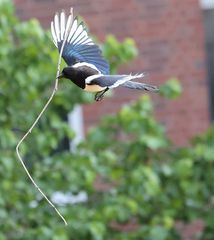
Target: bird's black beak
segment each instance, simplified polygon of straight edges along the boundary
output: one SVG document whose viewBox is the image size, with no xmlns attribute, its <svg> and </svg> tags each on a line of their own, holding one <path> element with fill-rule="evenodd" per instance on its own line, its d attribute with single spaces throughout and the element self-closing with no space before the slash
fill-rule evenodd
<svg viewBox="0 0 214 240">
<path fill-rule="evenodd" d="M 64 77 L 64 74 L 62 73 L 60 73 L 57 78 L 60 79 Z"/>
</svg>

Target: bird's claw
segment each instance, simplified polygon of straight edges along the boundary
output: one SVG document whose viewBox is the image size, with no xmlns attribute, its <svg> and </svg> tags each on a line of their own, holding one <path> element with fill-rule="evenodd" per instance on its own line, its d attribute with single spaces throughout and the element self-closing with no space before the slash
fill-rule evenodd
<svg viewBox="0 0 214 240">
<path fill-rule="evenodd" d="M 95 101 L 101 101 L 104 97 L 104 95 L 102 94 L 96 94 L 95 97 Z"/>
<path fill-rule="evenodd" d="M 96 101 L 100 101 L 104 98 L 104 94 L 109 90 L 108 86 L 105 90 L 98 92 L 95 94 L 95 99 Z"/>
</svg>

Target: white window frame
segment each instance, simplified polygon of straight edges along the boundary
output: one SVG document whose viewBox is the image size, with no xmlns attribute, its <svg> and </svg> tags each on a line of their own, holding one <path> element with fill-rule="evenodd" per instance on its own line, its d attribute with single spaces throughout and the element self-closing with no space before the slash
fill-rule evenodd
<svg viewBox="0 0 214 240">
<path fill-rule="evenodd" d="M 200 2 L 202 9 L 206 10 L 209 9 L 214 9 L 214 0 L 200 0 Z"/>
<path fill-rule="evenodd" d="M 80 105 L 76 105 L 73 110 L 68 115 L 68 121 L 69 125 L 74 132 L 75 133 L 75 137 L 70 142 L 70 149 L 71 151 L 75 151 L 76 147 L 80 142 L 84 140 L 84 126 L 83 113 L 82 108 Z"/>
</svg>

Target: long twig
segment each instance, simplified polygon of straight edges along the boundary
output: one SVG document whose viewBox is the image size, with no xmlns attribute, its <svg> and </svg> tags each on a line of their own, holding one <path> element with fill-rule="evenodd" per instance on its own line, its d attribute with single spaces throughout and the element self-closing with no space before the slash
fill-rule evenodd
<svg viewBox="0 0 214 240">
<path fill-rule="evenodd" d="M 58 60 L 57 70 L 54 88 L 51 95 L 48 100 L 47 102 L 36 119 L 33 123 L 32 125 L 26 133 L 18 143 L 16 147 L 16 151 L 18 158 L 22 165 L 26 173 L 33 184 L 41 194 L 46 200 L 54 209 L 59 216 L 64 221 L 65 225 L 67 225 L 67 221 L 65 219 L 59 211 L 55 206 L 49 199 L 36 183 L 29 172 L 19 152 L 19 148 L 22 143 L 26 138 L 32 131 L 35 126 L 45 111 L 52 100 L 58 88 L 58 77 L 60 73 L 60 68 L 62 55 L 66 40 L 67 40 L 68 34 L 72 24 L 70 24 L 70 25 L 65 33 L 63 42 L 61 48 Z M 71 14 L 73 14 L 73 10 L 71 7 Z"/>
</svg>

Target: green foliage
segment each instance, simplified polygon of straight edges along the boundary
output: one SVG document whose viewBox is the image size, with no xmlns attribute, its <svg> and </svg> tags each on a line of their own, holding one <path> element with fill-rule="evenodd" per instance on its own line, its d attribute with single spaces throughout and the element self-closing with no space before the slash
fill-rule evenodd
<svg viewBox="0 0 214 240">
<path fill-rule="evenodd" d="M 0 145 L 1 152 L 0 161 L 0 176 L 1 180 L 0 189 L 1 194 L 0 205 L 0 224 L 1 228 L 0 239 L 42 239 L 56 238 L 66 239 L 77 230 L 74 240 L 80 233 L 80 237 L 104 235 L 105 225 L 97 220 L 91 221 L 95 213 L 86 206 L 74 206 L 62 209 L 70 220 L 72 230 L 64 230 L 64 226 L 59 221 L 55 214 L 41 197 L 28 180 L 25 173 L 18 162 L 15 153 L 15 147 L 18 141 L 34 120 L 49 97 L 56 72 L 58 54 L 50 39 L 50 35 L 42 29 L 37 21 L 20 22 L 16 19 L 12 3 L 8 0 L 0 0 L 0 7 L 0 98 L 0 132 L 1 136 Z M 75 104 L 83 103 L 92 99 L 68 82 L 62 81 L 58 92 L 48 110 L 30 136 L 22 146 L 21 151 L 28 168 L 43 190 L 50 196 L 57 190 L 75 193 L 85 189 L 88 193 L 93 192 L 93 184 L 96 174 L 94 168 L 89 159 L 81 154 L 75 155 L 64 149 L 62 143 L 65 138 L 72 139 L 73 133 L 64 120 Z M 120 54 L 120 58 L 117 66 L 128 60 L 126 55 Z M 119 48 L 121 43 L 117 42 Z M 77 232 L 82 229 L 81 233 Z"/>
<path fill-rule="evenodd" d="M 15 146 L 25 130 L 29 127 L 43 106 L 50 94 L 50 87 L 53 82 L 56 71 L 58 53 L 51 44 L 49 34 L 44 32 L 36 20 L 21 23 L 15 18 L 12 4 L 7 0 L 1 0 L 0 5 L 0 124 L 0 148 L 1 152 L 0 161 L 0 230 L 0 240 L 13 239 L 19 240 L 38 239 L 51 239 L 74 240 L 79 239 L 110 240 L 127 240 L 136 239 L 156 240 L 179 239 L 178 234 L 175 230 L 175 221 L 180 220 L 189 222 L 199 218 L 205 221 L 206 230 L 203 235 L 202 240 L 211 240 L 214 236 L 213 223 L 214 219 L 213 210 L 214 176 L 212 172 L 213 167 L 214 127 L 202 136 L 194 139 L 192 147 L 178 148 L 172 147 L 165 134 L 164 128 L 154 118 L 151 100 L 147 95 L 140 98 L 137 102 L 130 106 L 126 105 L 114 116 L 105 117 L 99 125 L 88 134 L 85 142 L 81 143 L 76 152 L 72 153 L 62 147 L 64 138 L 72 139 L 73 133 L 64 121 L 67 113 L 77 103 L 87 102 L 90 97 L 80 91 L 73 85 L 65 81 L 61 82 L 59 91 L 42 119 L 22 147 L 22 154 L 31 173 L 41 187 L 50 198 L 57 190 L 63 193 L 71 193 L 76 196 L 83 191 L 87 194 L 88 198 L 87 202 L 58 206 L 69 223 L 67 228 L 28 180 L 15 154 Z M 113 73 L 119 65 L 126 62 L 137 54 L 132 40 L 126 40 L 121 44 L 110 35 L 103 47 L 104 52 L 110 61 Z M 161 88 L 161 93 L 167 97 L 174 97 L 181 91 L 177 81 L 173 80 Z"/>
<path fill-rule="evenodd" d="M 177 79 L 173 78 L 169 80 L 164 84 L 160 87 L 160 94 L 165 97 L 172 99 L 174 99 L 178 97 L 181 93 L 182 89 L 180 83 Z"/>
<path fill-rule="evenodd" d="M 124 64 L 135 58 L 137 55 L 137 49 L 133 40 L 129 38 L 126 38 L 121 44 L 114 36 L 110 35 L 108 36 L 107 37 L 105 43 L 102 47 L 103 52 L 104 56 L 108 59 L 110 65 L 111 73 L 116 73 L 117 69 L 120 67 L 121 63 Z"/>
</svg>

